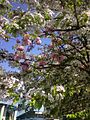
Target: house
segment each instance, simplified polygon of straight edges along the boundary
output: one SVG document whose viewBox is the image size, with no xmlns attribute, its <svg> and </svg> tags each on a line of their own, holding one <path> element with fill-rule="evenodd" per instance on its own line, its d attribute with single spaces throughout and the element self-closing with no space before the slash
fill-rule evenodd
<svg viewBox="0 0 90 120">
<path fill-rule="evenodd" d="M 16 107 L 4 102 L 0 102 L 0 120 L 16 120 L 17 110 L 17 108 Z"/>
<path fill-rule="evenodd" d="M 45 118 L 42 112 L 43 111 L 39 111 L 31 109 L 30 109 L 26 111 L 24 110 L 20 110 L 15 106 L 13 106 L 9 104 L 4 102 L 0 102 L 0 120 L 58 120 L 60 119 L 46 118 Z M 63 117 L 63 120 L 67 120 L 66 117 Z M 60 120 L 62 120 L 61 118 Z"/>
<path fill-rule="evenodd" d="M 22 114 L 18 116 L 17 115 L 17 120 L 45 120 L 43 115 L 42 112 L 38 111 L 34 111 L 30 110 L 30 111 L 25 112 Z"/>
</svg>

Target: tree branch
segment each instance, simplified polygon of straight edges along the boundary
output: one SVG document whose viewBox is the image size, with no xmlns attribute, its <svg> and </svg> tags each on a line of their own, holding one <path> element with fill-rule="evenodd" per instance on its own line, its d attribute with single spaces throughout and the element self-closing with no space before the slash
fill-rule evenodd
<svg viewBox="0 0 90 120">
<path fill-rule="evenodd" d="M 76 19 L 77 22 L 77 26 L 79 26 L 79 23 L 77 13 L 76 4 L 76 0 L 73 0 L 74 10 L 74 15 Z"/>
<path fill-rule="evenodd" d="M 69 32 L 76 31 L 84 27 L 87 27 L 84 25 L 80 26 L 71 26 L 71 28 L 65 29 L 55 29 L 49 28 L 48 31 L 43 31 L 43 33 L 46 33 L 41 35 L 39 36 L 46 35 L 48 34 L 49 35 L 52 35 L 48 32 Z"/>
</svg>

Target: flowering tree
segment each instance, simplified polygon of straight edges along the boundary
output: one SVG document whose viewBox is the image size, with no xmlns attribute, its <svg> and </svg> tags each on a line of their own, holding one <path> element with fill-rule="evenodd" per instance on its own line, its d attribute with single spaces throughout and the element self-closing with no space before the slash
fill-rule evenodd
<svg viewBox="0 0 90 120">
<path fill-rule="evenodd" d="M 89 43 L 90 37 L 89 33 L 90 33 L 89 27 L 90 23 L 90 9 L 89 11 L 90 4 L 89 0 L 64 0 L 66 1 L 60 0 L 25 0 L 27 1 L 21 0 L 19 2 L 19 7 L 14 8 L 14 6 L 18 1 L 14 1 L 2 0 L 0 4 L 1 13 L 0 20 L 1 25 L 0 30 L 0 35 L 2 39 L 6 41 L 10 40 L 13 36 L 16 40 L 16 43 L 13 48 L 15 52 L 13 53 L 9 53 L 5 50 L 1 50 L 1 60 L 8 60 L 10 65 L 13 67 L 17 67 L 20 69 L 20 73 L 13 73 L 13 76 L 19 79 L 20 81 L 11 86 L 8 90 L 9 95 L 13 97 L 13 100 L 19 100 L 19 98 L 30 101 L 30 105 L 40 109 L 43 104 L 45 108 L 45 114 L 50 115 L 57 118 L 63 115 L 67 115 L 67 117 L 73 117 L 81 120 L 80 115 L 84 120 L 89 119 L 88 116 L 90 112 L 90 91 L 89 87 L 90 87 L 89 77 L 90 73 L 90 48 Z M 36 47 L 40 50 L 39 54 L 32 54 Z M 21 83 L 21 89 L 17 91 L 18 83 Z M 26 9 L 21 7 L 22 5 L 26 5 Z M 20 34 L 20 38 L 18 40 L 17 38 Z"/>
</svg>

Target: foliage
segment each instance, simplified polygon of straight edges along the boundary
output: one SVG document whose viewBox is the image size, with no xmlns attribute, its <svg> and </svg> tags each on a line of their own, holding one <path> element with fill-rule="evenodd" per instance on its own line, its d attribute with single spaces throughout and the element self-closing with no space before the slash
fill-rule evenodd
<svg viewBox="0 0 90 120">
<path fill-rule="evenodd" d="M 3 40 L 8 41 L 12 38 L 16 39 L 16 43 L 13 47 L 15 53 L 9 53 L 8 51 L 2 50 L 0 52 L 1 53 L 0 58 L 1 61 L 5 60 L 9 61 L 9 65 L 13 67 L 17 67 L 20 69 L 20 73 L 12 73 L 12 75 L 8 74 L 6 75 L 6 79 L 9 75 L 10 81 L 8 78 L 7 82 L 10 84 L 11 77 L 13 76 L 16 81 L 10 85 L 6 84 L 5 85 L 7 89 L 6 94 L 15 102 L 19 100 L 25 101 L 23 102 L 29 101 L 29 105 L 34 107 L 40 109 L 43 104 L 45 109 L 44 111 L 45 115 L 54 117 L 55 118 L 59 118 L 63 115 L 67 115 L 70 118 L 82 119 L 90 119 L 86 116 L 90 116 L 90 84 L 90 44 L 89 46 L 90 40 L 90 32 L 89 28 L 90 24 L 90 4 L 89 0 L 31 0 L 29 1 L 19 0 L 19 2 L 16 0 L 8 1 L 10 0 L 1 0 L 0 5 L 0 21 L 1 25 L 0 30 L 0 36 Z M 32 54 L 36 47 L 41 50 L 39 54 Z M 19 7 L 14 8 L 14 4 L 15 4 L 19 3 Z M 21 7 L 22 5 L 26 5 L 26 9 Z M 20 39 L 17 39 L 18 36 L 21 36 Z"/>
</svg>

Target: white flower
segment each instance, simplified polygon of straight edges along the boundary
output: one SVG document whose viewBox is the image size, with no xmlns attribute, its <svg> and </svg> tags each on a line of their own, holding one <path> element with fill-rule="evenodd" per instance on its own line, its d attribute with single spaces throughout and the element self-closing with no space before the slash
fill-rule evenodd
<svg viewBox="0 0 90 120">
<path fill-rule="evenodd" d="M 38 55 L 38 57 L 40 60 L 43 56 L 42 55 Z"/>
<path fill-rule="evenodd" d="M 61 84 L 60 86 L 56 86 L 57 90 L 57 91 L 62 92 L 60 91 L 65 92 L 65 90 L 63 86 Z"/>
<path fill-rule="evenodd" d="M 77 74 L 73 75 L 76 77 L 79 75 Z"/>
<path fill-rule="evenodd" d="M 59 100 L 60 100 L 64 98 L 62 94 L 60 93 L 56 95 L 56 99 Z"/>
<path fill-rule="evenodd" d="M 60 96 L 62 100 L 64 98 L 62 94 L 60 92 Z"/>
<path fill-rule="evenodd" d="M 50 93 L 48 93 L 48 101 L 49 99 L 52 103 L 54 100 L 54 99 Z"/>
<path fill-rule="evenodd" d="M 86 13 L 90 18 L 90 11 L 89 9 Z"/>
<path fill-rule="evenodd" d="M 0 16 L 0 21 L 4 22 L 5 23 L 9 23 L 9 20 L 6 18 L 2 16 Z"/>
<path fill-rule="evenodd" d="M 48 8 L 47 11 L 50 16 L 53 17 L 54 13 L 53 11 Z"/>
<path fill-rule="evenodd" d="M 41 16 L 41 13 L 37 13 L 37 14 L 40 18 L 44 18 L 42 14 Z"/>
<path fill-rule="evenodd" d="M 43 94 L 45 94 L 45 91 L 42 91 Z"/>
<path fill-rule="evenodd" d="M 11 81 L 12 79 L 14 84 L 16 81 L 20 81 L 19 80 L 12 76 L 11 77 Z"/>
</svg>

